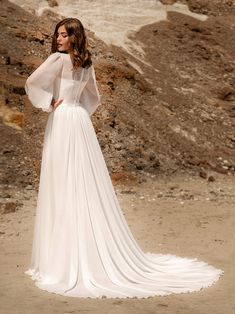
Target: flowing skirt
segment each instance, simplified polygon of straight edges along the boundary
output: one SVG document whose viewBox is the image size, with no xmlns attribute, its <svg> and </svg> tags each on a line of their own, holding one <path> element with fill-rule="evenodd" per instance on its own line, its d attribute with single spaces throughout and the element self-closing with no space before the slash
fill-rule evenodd
<svg viewBox="0 0 235 314">
<path fill-rule="evenodd" d="M 222 271 L 196 259 L 183 258 L 172 255 L 144 253 L 138 245 L 131 232 L 119 205 L 96 134 L 88 113 L 81 107 L 61 105 L 49 115 L 45 131 L 34 231 L 31 260 L 31 264 L 25 272 L 34 280 L 37 287 L 46 291 L 70 297 L 111 298 L 126 298 L 130 297 L 145 298 L 152 296 L 197 291 L 204 287 L 208 287 L 218 279 Z"/>
</svg>

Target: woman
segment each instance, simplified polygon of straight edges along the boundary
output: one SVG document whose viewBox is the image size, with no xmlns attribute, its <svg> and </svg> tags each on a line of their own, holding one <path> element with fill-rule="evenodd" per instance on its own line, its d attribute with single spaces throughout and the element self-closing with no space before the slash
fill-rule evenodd
<svg viewBox="0 0 235 314">
<path fill-rule="evenodd" d="M 47 122 L 45 132 L 35 224 L 31 264 L 25 273 L 31 276 L 39 288 L 66 296 L 100 298 L 104 296 L 110 298 L 114 297 L 125 298 L 130 297 L 145 298 L 150 296 L 193 291 L 209 286 L 218 279 L 222 271 L 195 259 L 189 259 L 168 255 L 144 253 L 136 242 L 126 222 L 118 202 L 90 117 L 100 104 L 100 96 L 97 88 L 95 74 L 91 59 L 83 26 L 79 20 L 74 18 L 66 18 L 57 24 L 52 41 L 52 53 L 27 79 L 25 87 L 28 97 L 34 106 L 50 113 Z"/>
</svg>

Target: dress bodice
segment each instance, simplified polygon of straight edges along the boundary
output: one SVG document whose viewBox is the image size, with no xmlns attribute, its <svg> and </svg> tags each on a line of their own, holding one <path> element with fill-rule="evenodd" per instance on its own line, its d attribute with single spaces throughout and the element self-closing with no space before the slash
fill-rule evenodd
<svg viewBox="0 0 235 314">
<path fill-rule="evenodd" d="M 25 89 L 29 99 L 34 106 L 47 112 L 51 112 L 53 108 L 51 104 L 52 97 L 56 100 L 63 99 L 62 106 L 83 106 L 88 112 L 90 116 L 100 104 L 101 97 L 98 90 L 96 82 L 95 71 L 93 65 L 88 68 L 73 69 L 72 61 L 69 54 L 57 52 L 55 52 L 48 57 L 28 78 L 25 85 Z"/>
</svg>

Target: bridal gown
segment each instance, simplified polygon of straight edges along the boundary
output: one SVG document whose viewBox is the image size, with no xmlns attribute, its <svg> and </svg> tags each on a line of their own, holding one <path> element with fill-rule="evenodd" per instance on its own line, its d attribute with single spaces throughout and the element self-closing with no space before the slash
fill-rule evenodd
<svg viewBox="0 0 235 314">
<path fill-rule="evenodd" d="M 223 271 L 196 259 L 183 258 L 168 254 L 156 254 L 142 251 L 131 232 L 120 207 L 90 117 L 100 104 L 101 97 L 97 88 L 94 67 L 72 70 L 72 63 L 69 54 L 57 52 L 50 55 L 27 79 L 25 89 L 29 99 L 33 106 L 49 113 L 45 131 L 34 230 L 32 245 L 31 263 L 25 272 L 35 283 L 37 287 L 46 291 L 70 297 L 111 298 L 125 298 L 129 297 L 144 298 L 152 296 L 197 291 L 214 283 Z M 51 104 L 52 97 L 56 100 L 63 98 L 63 102 L 53 111 Z"/>
</svg>

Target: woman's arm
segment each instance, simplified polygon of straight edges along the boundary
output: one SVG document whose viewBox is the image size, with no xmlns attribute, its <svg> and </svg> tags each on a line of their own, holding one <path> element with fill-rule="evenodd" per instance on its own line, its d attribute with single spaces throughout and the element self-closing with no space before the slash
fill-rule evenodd
<svg viewBox="0 0 235 314">
<path fill-rule="evenodd" d="M 62 55 L 58 52 L 57 52 L 50 55 L 34 72 L 30 75 L 26 81 L 25 86 L 26 93 L 33 106 L 37 108 L 41 108 L 43 111 L 50 112 L 53 110 L 52 101 L 53 103 L 53 93 L 54 81 L 60 74 L 62 70 L 63 62 Z"/>
<path fill-rule="evenodd" d="M 96 82 L 96 78 L 95 71 L 93 65 L 91 65 L 90 69 L 89 78 L 80 96 L 80 100 L 79 100 L 82 105 L 88 112 L 90 116 L 94 113 L 98 106 L 101 105 L 101 96 L 99 93 L 99 91 Z"/>
</svg>

